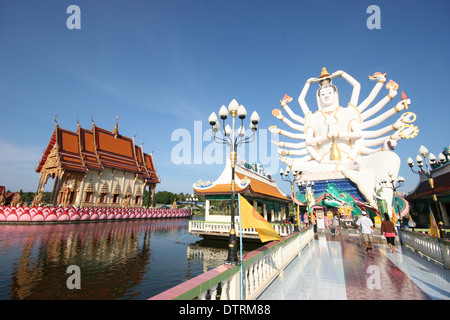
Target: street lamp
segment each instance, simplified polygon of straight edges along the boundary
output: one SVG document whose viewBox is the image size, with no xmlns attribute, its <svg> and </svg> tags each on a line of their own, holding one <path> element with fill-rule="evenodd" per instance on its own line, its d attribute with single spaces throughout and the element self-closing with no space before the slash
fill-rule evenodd
<svg viewBox="0 0 450 320">
<path fill-rule="evenodd" d="M 195 205 L 197 201 L 198 203 L 198 199 L 194 194 L 190 194 L 192 195 L 188 198 L 186 198 L 186 202 L 190 203 L 191 214 L 192 216 L 192 209 L 193 205 Z"/>
<path fill-rule="evenodd" d="M 430 186 L 432 193 L 433 205 L 435 209 L 433 213 L 436 217 L 436 213 L 440 221 L 438 223 L 440 231 L 441 238 L 444 238 L 444 232 L 442 232 L 442 214 L 440 210 L 437 197 L 435 193 L 433 173 L 430 169 L 431 165 L 436 165 L 437 161 L 436 157 L 432 153 L 428 154 L 428 149 L 422 145 L 421 145 L 419 149 L 419 155 L 416 156 L 416 161 L 420 171 L 415 171 L 413 168 L 414 164 L 414 160 L 410 157 L 407 159 L 407 163 L 413 173 L 421 175 L 426 177 Z M 439 163 L 443 163 L 446 162 L 446 158 L 441 152 L 438 156 Z M 425 163 L 425 168 L 423 167 Z"/>
<path fill-rule="evenodd" d="M 292 203 L 296 212 L 297 226 L 298 230 L 300 230 L 300 222 L 299 207 L 298 205 L 296 210 L 295 205 L 295 199 L 294 201 L 295 194 L 295 190 L 294 186 L 296 178 L 301 176 L 302 172 L 303 171 L 299 171 L 295 170 L 291 171 L 291 167 L 287 166 L 284 172 L 282 168 L 280 170 L 280 175 L 282 180 L 290 183 L 291 187 L 292 201 Z"/>
<path fill-rule="evenodd" d="M 396 210 L 400 217 L 400 228 L 403 228 L 403 220 L 401 216 L 400 215 L 400 211 L 398 199 L 398 195 L 397 188 L 399 188 L 403 186 L 405 181 L 403 177 L 399 176 L 395 179 L 393 178 L 393 174 L 394 173 L 390 172 L 388 174 L 390 178 L 389 181 L 382 181 L 382 184 L 387 187 L 393 190 L 396 202 Z"/>
<path fill-rule="evenodd" d="M 312 192 L 313 195 L 314 193 L 314 181 L 310 181 L 306 180 L 308 181 L 299 181 L 297 184 L 298 188 L 301 193 L 303 188 L 304 189 L 305 195 L 305 200 L 307 203 L 307 210 L 308 214 L 310 217 L 310 224 L 311 222 L 311 217 L 310 206 L 312 202 L 312 199 L 308 199 L 308 196 L 307 189 L 310 188 Z M 316 228 L 316 225 L 315 223 L 314 228 Z M 314 230 L 316 233 L 316 229 Z"/>
<path fill-rule="evenodd" d="M 251 136 L 245 136 L 246 132 L 243 122 L 247 115 L 247 111 L 243 105 L 239 105 L 237 101 L 233 99 L 228 106 L 228 110 L 223 104 L 219 111 L 219 116 L 222 120 L 223 128 L 223 135 L 220 137 L 216 136 L 220 129 L 220 125 L 216 114 L 212 112 L 208 120 L 212 128 L 213 135 L 216 142 L 224 144 L 230 147 L 231 175 L 231 226 L 229 238 L 228 253 L 226 264 L 235 265 L 240 264 L 237 255 L 237 243 L 235 225 L 235 166 L 237 155 L 237 147 L 243 144 L 252 142 L 254 140 L 260 119 L 258 114 L 255 110 L 250 117 L 250 128 L 252 132 Z M 236 135 L 236 115 L 241 120 L 241 124 Z M 228 112 L 231 116 L 232 120 L 232 127 L 228 123 L 225 127 L 225 121 L 228 117 Z"/>
</svg>

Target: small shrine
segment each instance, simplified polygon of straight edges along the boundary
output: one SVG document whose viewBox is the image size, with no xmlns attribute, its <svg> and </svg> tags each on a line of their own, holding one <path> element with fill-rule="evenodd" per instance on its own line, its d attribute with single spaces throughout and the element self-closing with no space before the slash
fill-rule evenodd
<svg viewBox="0 0 450 320">
<path fill-rule="evenodd" d="M 117 120 L 115 128 L 111 131 L 98 127 L 92 120 L 92 126 L 90 130 L 81 127 L 79 123 L 76 132 L 60 128 L 55 118 L 55 126 L 49 142 L 36 169 L 40 175 L 40 179 L 33 205 L 37 205 L 46 184 L 50 178 L 55 179 L 50 204 L 55 205 L 71 205 L 87 207 L 124 207 L 137 208 L 142 207 L 142 198 L 144 194 L 144 189 L 148 186 L 152 199 L 157 185 L 160 181 L 155 168 L 152 154 L 144 153 L 142 146 L 134 145 L 134 138 L 125 137 L 119 133 Z"/>
<path fill-rule="evenodd" d="M 235 169 L 235 187 L 236 201 L 238 193 L 249 201 L 268 222 L 281 221 L 288 219 L 288 205 L 293 201 L 278 189 L 276 182 L 271 175 L 265 174 L 264 169 L 260 164 L 250 164 L 244 160 L 237 159 Z M 214 182 L 198 180 L 193 186 L 194 192 L 198 195 L 202 195 L 206 197 L 205 217 L 205 221 L 217 221 L 230 222 L 230 216 L 226 215 L 214 215 L 210 213 L 210 207 L 211 201 L 218 200 L 226 200 L 231 201 L 231 181 L 232 177 L 231 168 L 229 157 L 227 157 L 227 162 L 223 171 L 217 180 Z M 235 218 L 238 219 L 238 213 Z"/>
</svg>

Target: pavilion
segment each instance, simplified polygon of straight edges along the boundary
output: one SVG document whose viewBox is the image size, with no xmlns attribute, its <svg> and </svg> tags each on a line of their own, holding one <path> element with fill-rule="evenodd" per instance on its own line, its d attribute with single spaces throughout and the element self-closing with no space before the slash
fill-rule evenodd
<svg viewBox="0 0 450 320">
<path fill-rule="evenodd" d="M 411 204 L 411 216 L 418 226 L 424 226 L 428 227 L 430 224 L 430 213 L 429 209 L 433 200 L 433 194 L 427 178 L 425 175 L 420 175 L 420 179 L 416 187 L 409 194 L 406 198 Z M 431 171 L 434 181 L 434 192 L 437 198 L 437 203 L 443 220 L 442 222 L 444 226 L 450 226 L 450 220 L 449 216 L 450 210 L 450 161 L 448 161 L 436 167 Z"/>
<path fill-rule="evenodd" d="M 269 175 L 265 174 L 264 169 L 260 164 L 250 164 L 245 161 L 238 160 L 235 167 L 235 186 L 236 200 L 239 193 L 251 203 L 256 210 L 269 222 L 282 221 L 288 219 L 289 212 L 288 207 L 292 200 L 279 190 L 275 180 Z M 202 195 L 206 197 L 205 212 L 205 221 L 219 221 L 230 222 L 230 216 L 222 215 L 214 215 L 210 214 L 210 207 L 211 201 L 218 200 L 226 200 L 231 201 L 231 168 L 230 161 L 227 156 L 227 162 L 224 169 L 218 179 L 214 182 L 198 180 L 193 186 L 194 192 L 198 195 Z M 236 214 L 236 220 L 239 215 Z"/>
</svg>

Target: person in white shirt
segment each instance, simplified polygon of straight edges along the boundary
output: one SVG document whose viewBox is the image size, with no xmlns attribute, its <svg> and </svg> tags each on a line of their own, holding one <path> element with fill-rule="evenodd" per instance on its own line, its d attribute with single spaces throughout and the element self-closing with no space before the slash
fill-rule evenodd
<svg viewBox="0 0 450 320">
<path fill-rule="evenodd" d="M 361 227 L 363 239 L 365 242 L 366 247 L 366 251 L 373 249 L 373 236 L 374 226 L 372 221 L 369 217 L 367 212 L 363 210 L 363 216 L 359 218 L 357 222 L 356 223 L 357 226 Z"/>
</svg>

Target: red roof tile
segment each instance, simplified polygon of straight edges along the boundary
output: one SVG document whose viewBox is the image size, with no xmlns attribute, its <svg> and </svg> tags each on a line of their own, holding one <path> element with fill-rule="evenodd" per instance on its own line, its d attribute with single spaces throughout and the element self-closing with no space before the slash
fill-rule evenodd
<svg viewBox="0 0 450 320">
<path fill-rule="evenodd" d="M 48 145 L 35 171 L 40 172 L 55 144 L 58 149 L 58 157 L 62 167 L 70 170 L 86 172 L 88 169 L 101 170 L 106 167 L 132 172 L 152 183 L 159 183 L 159 177 L 157 176 L 152 156 L 147 154 L 143 153 L 142 148 L 134 145 L 133 139 L 113 133 L 107 130 L 97 127 L 94 124 L 92 131 L 79 127 L 76 133 L 60 128 L 56 126 Z"/>
</svg>

